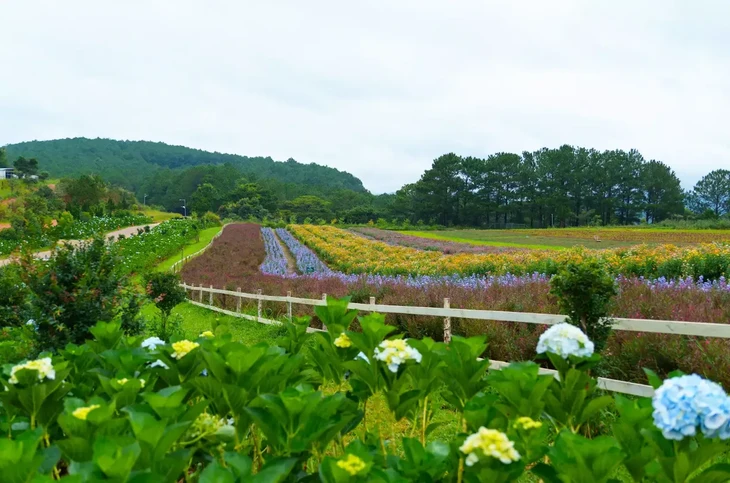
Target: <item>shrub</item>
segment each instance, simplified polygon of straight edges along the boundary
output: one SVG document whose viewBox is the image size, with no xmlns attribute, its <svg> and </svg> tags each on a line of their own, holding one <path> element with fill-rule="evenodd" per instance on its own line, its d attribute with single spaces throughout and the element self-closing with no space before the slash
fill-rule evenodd
<svg viewBox="0 0 730 483">
<path fill-rule="evenodd" d="M 155 324 L 152 330 L 157 336 L 163 339 L 168 339 L 171 335 L 180 332 L 179 322 L 170 319 L 171 311 L 178 305 L 186 300 L 187 295 L 184 289 L 180 287 L 180 279 L 178 275 L 170 272 L 153 272 L 145 276 L 146 292 L 148 297 L 160 311 L 160 316 L 159 323 Z"/>
<path fill-rule="evenodd" d="M 559 307 L 562 313 L 568 316 L 567 321 L 581 328 L 595 344 L 598 352 L 604 347 L 611 331 L 612 322 L 609 317 L 609 310 L 612 299 L 617 293 L 616 283 L 613 277 L 607 273 L 599 262 L 594 259 L 589 259 L 579 263 L 570 263 L 559 271 L 551 280 L 550 293 L 557 297 Z"/>
<path fill-rule="evenodd" d="M 211 227 L 216 226 L 221 226 L 221 220 L 219 216 L 211 212 L 206 212 L 201 218 L 200 220 L 203 228 Z"/>
<path fill-rule="evenodd" d="M 17 265 L 9 265 L 4 267 L 0 267 L 0 322 L 4 326 L 19 327 L 26 323 L 29 318 L 28 291 L 23 282 Z"/>
<path fill-rule="evenodd" d="M 111 321 L 121 313 L 131 293 L 128 277 L 120 274 L 116 267 L 119 260 L 107 247 L 102 239 L 97 239 L 89 243 L 77 247 L 63 246 L 57 249 L 54 256 L 46 262 L 25 257 L 22 263 L 22 278 L 29 290 L 29 302 L 32 307 L 31 314 L 38 325 L 38 341 L 40 350 L 53 350 L 64 346 L 69 342 L 80 344 L 92 335 L 89 331 L 98 321 Z"/>
</svg>

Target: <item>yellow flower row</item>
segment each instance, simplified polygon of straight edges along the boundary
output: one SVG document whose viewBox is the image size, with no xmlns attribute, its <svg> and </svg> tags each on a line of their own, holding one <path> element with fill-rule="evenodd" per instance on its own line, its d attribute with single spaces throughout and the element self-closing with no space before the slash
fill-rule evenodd
<svg viewBox="0 0 730 483">
<path fill-rule="evenodd" d="M 408 247 L 389 245 L 383 242 L 363 238 L 344 230 L 329 226 L 298 225 L 290 227 L 290 231 L 300 240 L 316 252 L 331 268 L 347 273 L 357 274 L 364 273 L 392 275 L 428 275 L 517 274 L 536 273 L 552 274 L 567 263 L 580 263 L 594 258 L 602 261 L 613 274 L 674 278 L 687 276 L 715 278 L 726 275 L 730 270 L 730 245 L 716 244 L 704 244 L 687 247 L 668 245 L 649 246 L 641 245 L 625 248 L 599 250 L 575 249 L 562 251 L 532 250 L 504 253 L 466 253 L 448 254 L 432 251 L 423 251 Z"/>
</svg>

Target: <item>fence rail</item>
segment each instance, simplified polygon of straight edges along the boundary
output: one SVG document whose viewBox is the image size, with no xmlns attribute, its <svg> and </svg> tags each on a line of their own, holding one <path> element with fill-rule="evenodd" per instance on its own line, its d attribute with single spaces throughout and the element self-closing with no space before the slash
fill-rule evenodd
<svg viewBox="0 0 730 483">
<path fill-rule="evenodd" d="M 239 289 L 235 291 L 184 284 L 180 285 L 185 289 L 191 291 L 191 299 L 197 294 L 198 300 L 190 300 L 194 305 L 229 315 L 268 324 L 278 324 L 282 322 L 262 317 L 262 301 L 286 303 L 289 319 L 292 313 L 292 305 L 326 306 L 326 294 L 320 299 L 293 297 L 290 293 L 286 296 L 275 296 L 258 293 L 245 293 Z M 377 304 L 372 296 L 369 303 L 350 303 L 349 307 L 358 311 L 440 317 L 444 317 L 444 340 L 451 340 L 451 317 L 457 318 L 550 325 L 564 322 L 565 316 L 560 315 L 451 308 L 449 299 L 444 300 L 444 308 L 431 307 L 400 306 Z M 622 318 L 615 318 L 614 330 L 707 337 L 730 338 L 730 324 Z M 648 397 L 653 396 L 653 389 L 647 385 L 599 377 L 597 386 L 609 391 Z M 237 297 L 236 311 L 227 310 L 213 305 L 213 294 Z M 241 313 L 241 299 L 258 300 L 257 316 Z M 507 362 L 490 360 L 490 368 L 498 369 L 508 364 Z M 541 368 L 540 373 L 557 375 L 557 371 Z M 207 303 L 203 303 L 203 293 L 208 294 Z M 311 327 L 310 331 L 320 331 Z"/>
</svg>

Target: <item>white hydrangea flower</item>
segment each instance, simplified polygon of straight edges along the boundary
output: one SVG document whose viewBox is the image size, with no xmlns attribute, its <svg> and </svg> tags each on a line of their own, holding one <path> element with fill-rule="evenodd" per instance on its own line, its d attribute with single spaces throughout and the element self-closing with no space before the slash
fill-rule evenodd
<svg viewBox="0 0 730 483">
<path fill-rule="evenodd" d="M 25 363 L 16 365 L 12 367 L 10 377 L 8 382 L 12 384 L 18 384 L 19 380 L 15 377 L 17 372 L 24 369 L 35 370 L 38 372 L 38 380 L 41 381 L 46 378 L 54 381 L 56 375 L 55 370 L 52 365 L 52 361 L 50 357 L 46 357 L 39 359 L 25 362 Z"/>
<path fill-rule="evenodd" d="M 165 341 L 157 337 L 152 336 L 146 339 L 141 343 L 141 347 L 146 348 L 149 350 L 155 350 L 157 346 L 161 345 L 165 345 Z"/>
<path fill-rule="evenodd" d="M 394 373 L 397 372 L 400 365 L 408 360 L 413 360 L 419 363 L 421 362 L 422 356 L 419 351 L 414 348 L 410 347 L 404 339 L 396 339 L 392 340 L 385 340 L 375 349 L 374 354 L 375 359 L 385 362 L 388 366 L 389 370 Z"/>
<path fill-rule="evenodd" d="M 556 354 L 563 358 L 567 358 L 572 355 L 578 357 L 590 357 L 594 351 L 594 343 L 576 326 L 566 323 L 562 323 L 554 325 L 540 335 L 536 351 L 540 354 L 548 352 Z"/>
</svg>

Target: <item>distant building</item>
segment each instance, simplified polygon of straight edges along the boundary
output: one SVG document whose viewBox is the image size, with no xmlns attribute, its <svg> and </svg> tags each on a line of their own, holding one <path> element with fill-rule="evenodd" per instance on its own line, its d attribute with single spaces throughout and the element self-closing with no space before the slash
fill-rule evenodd
<svg viewBox="0 0 730 483">
<path fill-rule="evenodd" d="M 0 179 L 10 179 L 15 177 L 13 168 L 0 168 Z"/>
</svg>

